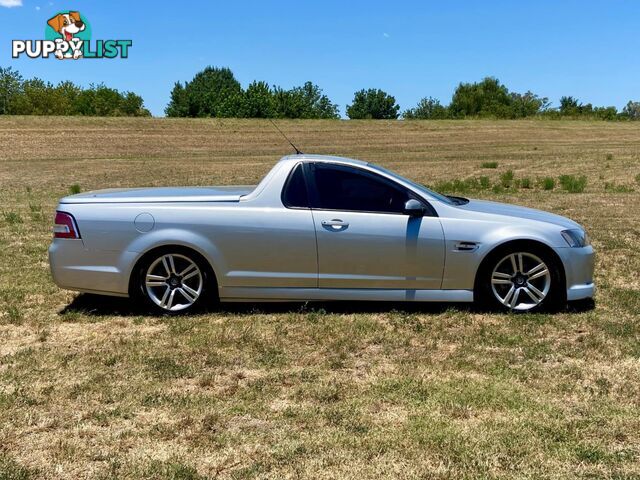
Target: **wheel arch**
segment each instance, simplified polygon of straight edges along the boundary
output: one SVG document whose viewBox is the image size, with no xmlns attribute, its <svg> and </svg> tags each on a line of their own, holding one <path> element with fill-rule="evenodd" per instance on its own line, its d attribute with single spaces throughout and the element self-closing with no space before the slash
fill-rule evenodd
<svg viewBox="0 0 640 480">
<path fill-rule="evenodd" d="M 214 283 L 214 290 L 217 294 L 218 280 L 216 270 L 206 255 L 197 248 L 190 245 L 186 245 L 178 243 L 165 243 L 167 244 L 156 245 L 141 253 L 133 265 L 129 273 L 128 284 L 128 292 L 130 297 L 136 296 L 136 275 L 141 266 L 150 258 L 164 252 L 171 251 L 175 251 L 193 254 L 204 269 L 206 268 Z"/>
<path fill-rule="evenodd" d="M 566 275 L 564 263 L 560 257 L 551 246 L 539 240 L 527 239 L 512 239 L 495 246 L 485 254 L 476 271 L 474 279 L 474 299 L 479 290 L 478 285 L 481 276 L 494 259 L 501 254 L 511 248 L 517 247 L 526 249 L 532 247 L 543 251 L 551 256 L 559 271 L 561 278 L 561 284 L 565 286 L 562 290 L 562 294 L 566 299 Z"/>
</svg>

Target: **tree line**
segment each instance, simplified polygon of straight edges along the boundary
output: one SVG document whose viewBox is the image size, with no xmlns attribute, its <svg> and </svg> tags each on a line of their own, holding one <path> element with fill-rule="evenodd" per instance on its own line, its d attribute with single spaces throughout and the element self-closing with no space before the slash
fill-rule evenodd
<svg viewBox="0 0 640 480">
<path fill-rule="evenodd" d="M 81 87 L 70 81 L 63 81 L 55 85 L 38 78 L 24 79 L 15 69 L 0 67 L 0 114 L 21 115 L 73 115 L 96 116 L 150 116 L 150 112 L 145 108 L 142 97 L 132 92 L 120 92 L 103 84 L 91 85 L 87 88 Z"/>
<path fill-rule="evenodd" d="M 403 112 L 402 116 L 406 119 L 453 119 L 476 118 L 515 119 L 521 118 L 536 117 L 555 119 L 560 118 L 606 120 L 640 120 L 640 102 L 629 101 L 620 113 L 615 106 L 600 107 L 582 103 L 573 96 L 561 96 L 559 108 L 552 108 L 548 97 L 541 97 L 529 91 L 523 94 L 511 91 L 496 78 L 488 77 L 476 83 L 460 83 L 455 90 L 449 105 L 443 105 L 436 99 L 430 97 L 422 98 L 416 106 Z"/>
<path fill-rule="evenodd" d="M 539 96 L 529 91 L 523 94 L 511 91 L 496 78 L 488 77 L 476 83 L 460 83 L 455 90 L 449 105 L 442 105 L 439 100 L 429 97 L 422 98 L 416 106 L 402 112 L 394 97 L 381 89 L 363 89 L 355 92 L 351 104 L 346 106 L 346 114 L 351 119 L 453 119 L 480 118 L 513 119 L 532 117 L 555 118 L 575 118 L 613 120 L 619 119 L 640 120 L 640 102 L 630 101 L 620 113 L 614 106 L 600 107 L 582 103 L 572 96 L 561 97 L 559 108 L 552 108 L 548 98 Z M 170 102 L 165 111 L 168 117 L 226 117 L 249 118 L 339 118 L 339 107 L 328 98 L 317 85 L 307 81 L 303 86 L 286 90 L 277 86 L 269 86 L 265 81 L 254 81 L 244 90 L 229 68 L 208 67 L 195 75 L 191 81 L 176 83 L 171 93 Z"/>
<path fill-rule="evenodd" d="M 346 106 L 346 115 L 351 119 L 456 119 L 479 118 L 513 119 L 534 117 L 556 119 L 640 120 L 640 102 L 629 101 L 620 112 L 613 106 L 594 106 L 589 103 L 584 104 L 572 96 L 562 96 L 556 109 L 547 98 L 530 92 L 520 93 L 511 91 L 496 78 L 488 77 L 478 82 L 460 83 L 456 88 L 448 105 L 443 105 L 437 98 L 424 97 L 413 107 L 402 111 L 394 96 L 380 89 L 363 89 L 355 92 L 352 102 Z M 296 119 L 340 119 L 339 108 L 316 84 L 309 81 L 300 86 L 287 89 L 261 81 L 252 81 L 245 90 L 229 68 L 207 67 L 188 81 L 175 83 L 165 113 L 169 117 L 287 118 Z M 0 114 L 35 115 L 138 116 L 150 116 L 142 97 L 132 92 L 121 92 L 101 84 L 83 88 L 67 81 L 54 85 L 38 78 L 25 79 L 14 69 L 0 67 Z"/>
<path fill-rule="evenodd" d="M 302 86 L 287 90 L 277 86 L 270 87 L 265 81 L 254 81 L 244 90 L 229 68 L 208 67 L 195 75 L 193 79 L 184 83 L 177 82 L 172 90 L 170 100 L 165 112 L 168 117 L 225 117 L 248 118 L 295 118 L 328 119 L 339 118 L 338 106 L 330 101 L 318 86 L 308 81 Z"/>
</svg>

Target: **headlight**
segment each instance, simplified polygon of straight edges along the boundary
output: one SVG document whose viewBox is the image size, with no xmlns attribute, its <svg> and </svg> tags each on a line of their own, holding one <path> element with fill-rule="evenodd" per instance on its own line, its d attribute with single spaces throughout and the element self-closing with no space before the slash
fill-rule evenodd
<svg viewBox="0 0 640 480">
<path fill-rule="evenodd" d="M 586 232 L 580 229 L 571 229 L 562 231 L 561 234 L 570 247 L 578 248 L 590 245 L 590 241 Z"/>
</svg>

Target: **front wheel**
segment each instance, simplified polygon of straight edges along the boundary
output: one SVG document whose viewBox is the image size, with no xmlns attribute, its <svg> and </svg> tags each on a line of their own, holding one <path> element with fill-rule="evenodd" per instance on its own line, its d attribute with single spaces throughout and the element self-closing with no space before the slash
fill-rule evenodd
<svg viewBox="0 0 640 480">
<path fill-rule="evenodd" d="M 556 309 L 561 304 L 562 294 L 562 277 L 556 260 L 549 254 L 541 249 L 532 249 L 512 248 L 493 255 L 486 263 L 485 267 L 481 273 L 476 286 L 476 293 L 479 303 L 489 308 L 520 312 Z"/>
<path fill-rule="evenodd" d="M 143 262 L 138 271 L 138 285 L 140 293 L 150 307 L 157 312 L 170 314 L 192 312 L 204 304 L 209 290 L 206 285 L 210 280 L 208 270 L 201 259 L 191 252 L 179 250 L 168 250 L 158 252 Z"/>
</svg>

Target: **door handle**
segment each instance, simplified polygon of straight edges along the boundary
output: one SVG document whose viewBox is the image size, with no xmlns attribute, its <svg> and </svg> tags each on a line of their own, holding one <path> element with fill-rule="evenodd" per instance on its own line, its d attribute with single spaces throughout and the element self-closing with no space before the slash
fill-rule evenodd
<svg viewBox="0 0 640 480">
<path fill-rule="evenodd" d="M 349 223 L 343 221 L 339 219 L 333 219 L 329 221 L 328 220 L 324 220 L 321 222 L 322 226 L 326 227 L 330 227 L 334 229 L 340 229 L 345 228 L 349 226 Z"/>
</svg>

